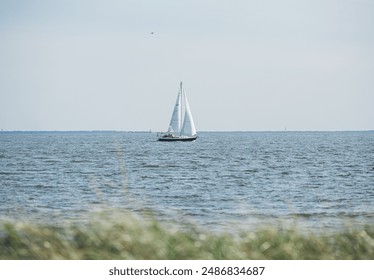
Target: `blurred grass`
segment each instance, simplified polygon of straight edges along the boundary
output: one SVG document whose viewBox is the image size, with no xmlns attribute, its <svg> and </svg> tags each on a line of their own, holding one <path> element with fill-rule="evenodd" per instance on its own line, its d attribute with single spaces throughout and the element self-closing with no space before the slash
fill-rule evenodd
<svg viewBox="0 0 374 280">
<path fill-rule="evenodd" d="M 210 233 L 191 225 L 186 229 L 179 229 L 170 225 L 162 224 L 153 219 L 136 218 L 130 214 L 105 213 L 85 224 L 69 223 L 58 226 L 16 222 L 0 222 L 0 259 L 145 259 L 272 259 L 298 259 L 374 259 L 374 227 L 370 226 L 357 230 L 346 228 L 340 232 L 321 234 L 303 233 L 295 228 L 288 229 L 272 228 L 258 229 L 252 232 L 242 232 L 239 237 L 223 233 L 219 234 Z"/>
</svg>

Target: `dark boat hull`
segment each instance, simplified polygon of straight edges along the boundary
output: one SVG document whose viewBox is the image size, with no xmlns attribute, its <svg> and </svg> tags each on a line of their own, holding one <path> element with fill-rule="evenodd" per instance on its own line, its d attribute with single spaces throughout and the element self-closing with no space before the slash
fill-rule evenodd
<svg viewBox="0 0 374 280">
<path fill-rule="evenodd" d="M 170 142 L 177 141 L 193 141 L 197 139 L 197 136 L 193 136 L 191 137 L 160 137 L 159 136 L 158 141 Z"/>
</svg>

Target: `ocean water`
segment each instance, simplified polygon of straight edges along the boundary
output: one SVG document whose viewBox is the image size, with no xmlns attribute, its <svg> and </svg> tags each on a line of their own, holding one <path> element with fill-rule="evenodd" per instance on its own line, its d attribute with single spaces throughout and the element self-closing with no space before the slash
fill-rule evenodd
<svg viewBox="0 0 374 280">
<path fill-rule="evenodd" d="M 277 223 L 295 223 L 300 227 L 312 230 L 338 229 L 345 226 L 357 227 L 374 222 L 374 131 L 364 132 L 212 132 L 201 133 L 195 142 L 157 142 L 155 133 L 105 132 L 0 132 L 0 220 L 17 219 L 48 223 L 56 223 L 69 219 L 83 219 L 101 209 L 110 208 L 130 211 L 135 213 L 150 212 L 158 219 L 165 221 L 194 223 L 210 230 L 222 231 L 233 231 Z"/>
</svg>

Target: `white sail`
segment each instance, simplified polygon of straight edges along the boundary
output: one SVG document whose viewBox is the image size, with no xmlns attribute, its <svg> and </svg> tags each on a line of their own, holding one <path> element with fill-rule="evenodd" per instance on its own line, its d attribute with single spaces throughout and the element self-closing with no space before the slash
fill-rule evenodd
<svg viewBox="0 0 374 280">
<path fill-rule="evenodd" d="M 183 124 L 181 131 L 181 136 L 192 136 L 196 135 L 196 130 L 192 116 L 187 99 L 187 98 L 184 92 L 183 91 L 185 110 L 185 112 Z"/>
<path fill-rule="evenodd" d="M 182 108 L 181 104 L 182 98 L 182 86 L 181 84 L 181 88 L 178 94 L 177 98 L 172 115 L 169 126 L 168 131 L 168 133 L 180 133 L 182 124 Z"/>
</svg>

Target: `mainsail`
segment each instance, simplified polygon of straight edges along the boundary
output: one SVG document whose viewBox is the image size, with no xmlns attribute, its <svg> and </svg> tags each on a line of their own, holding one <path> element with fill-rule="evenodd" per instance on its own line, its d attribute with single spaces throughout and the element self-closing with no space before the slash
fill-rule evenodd
<svg viewBox="0 0 374 280">
<path fill-rule="evenodd" d="M 183 125 L 180 134 L 182 136 L 192 136 L 196 135 L 196 130 L 192 116 L 187 99 L 187 98 L 184 92 L 183 91 L 184 99 L 185 111 Z"/>
</svg>

